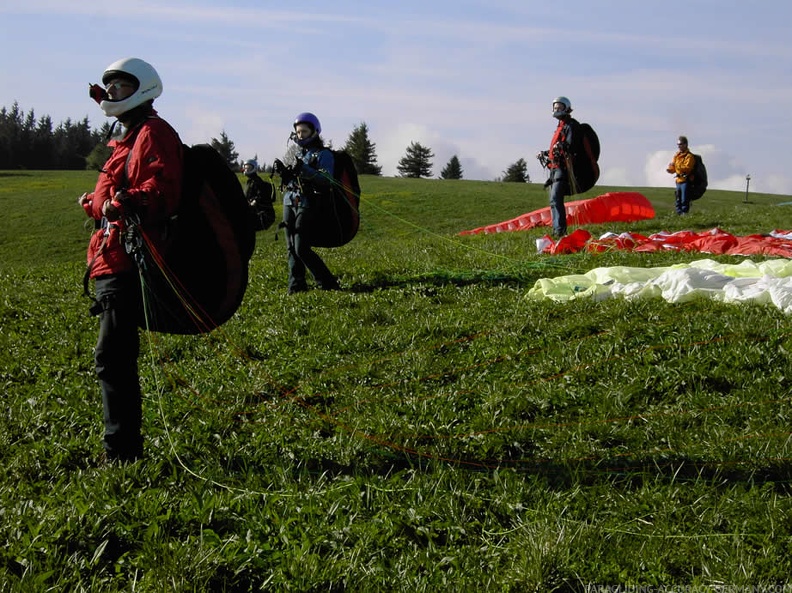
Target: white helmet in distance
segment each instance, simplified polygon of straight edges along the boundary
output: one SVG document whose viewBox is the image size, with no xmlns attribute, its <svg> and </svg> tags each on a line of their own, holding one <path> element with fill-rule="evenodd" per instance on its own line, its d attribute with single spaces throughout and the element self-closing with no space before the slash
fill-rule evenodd
<svg viewBox="0 0 792 593">
<path fill-rule="evenodd" d="M 572 111 L 571 101 L 567 97 L 563 96 L 557 96 L 553 101 L 552 105 L 553 113 L 553 117 L 560 118 L 566 115 L 569 115 Z M 557 105 L 561 105 L 558 108 Z"/>
<path fill-rule="evenodd" d="M 124 58 L 113 63 L 106 68 L 102 76 L 102 84 L 106 86 L 113 78 L 120 78 L 129 80 L 136 85 L 135 91 L 129 96 L 120 100 L 110 100 L 106 95 L 99 104 L 102 110 L 107 116 L 119 116 L 134 108 L 139 106 L 160 96 L 163 89 L 162 81 L 156 70 L 148 63 L 138 58 Z"/>
<path fill-rule="evenodd" d="M 243 173 L 247 176 L 251 176 L 258 171 L 258 165 L 256 159 L 249 159 L 244 162 L 243 167 Z"/>
</svg>

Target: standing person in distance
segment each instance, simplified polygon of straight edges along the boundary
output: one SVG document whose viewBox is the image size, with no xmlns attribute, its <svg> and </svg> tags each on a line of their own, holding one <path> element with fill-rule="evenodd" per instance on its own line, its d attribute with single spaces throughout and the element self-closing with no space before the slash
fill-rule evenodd
<svg viewBox="0 0 792 593">
<path fill-rule="evenodd" d="M 243 172 L 247 179 L 246 183 L 245 194 L 247 200 L 255 217 L 255 227 L 257 231 L 269 229 L 275 219 L 275 214 L 273 206 L 276 197 L 274 185 L 262 179 L 258 174 L 258 167 L 257 162 L 253 159 L 248 159 L 243 166 Z"/>
<path fill-rule="evenodd" d="M 306 280 L 306 269 L 310 271 L 319 288 L 325 290 L 339 290 L 337 279 L 312 247 L 312 232 L 323 222 L 318 218 L 319 201 L 329 197 L 334 179 L 334 157 L 332 151 L 325 146 L 321 137 L 321 124 L 313 113 L 303 112 L 295 118 L 290 138 L 298 145 L 299 151 L 293 166 L 287 166 L 277 158 L 273 165 L 273 171 L 280 176 L 284 188 L 283 205 L 283 225 L 286 230 L 288 254 L 288 293 L 293 294 L 306 291 L 308 287 Z"/>
<path fill-rule="evenodd" d="M 551 140 L 549 150 L 538 153 L 537 158 L 550 169 L 550 176 L 545 185 L 549 190 L 549 198 L 552 221 L 553 234 L 557 239 L 567 235 L 567 222 L 564 197 L 572 194 L 567 158 L 571 156 L 571 148 L 575 133 L 579 125 L 577 121 L 571 117 L 572 108 L 570 100 L 566 97 L 560 96 L 553 100 L 552 107 L 552 116 L 557 119 L 558 123 Z"/>
<path fill-rule="evenodd" d="M 690 204 L 689 187 L 695 165 L 695 156 L 689 151 L 688 144 L 688 140 L 686 136 L 679 136 L 677 142 L 678 149 L 667 168 L 667 172 L 675 176 L 675 207 L 677 215 L 684 215 L 689 212 Z"/>
<path fill-rule="evenodd" d="M 178 135 L 168 123 L 159 117 L 153 106 L 153 100 L 161 95 L 163 86 L 159 75 L 149 63 L 137 58 L 124 58 L 105 68 L 101 85 L 91 85 L 90 94 L 107 117 L 115 117 L 124 127 L 124 138 L 108 142 L 113 151 L 100 173 L 94 190 L 79 197 L 78 203 L 95 223 L 96 231 L 90 239 L 87 256 L 88 266 L 87 276 L 95 280 L 95 303 L 90 312 L 99 316 L 99 333 L 95 353 L 95 368 L 101 388 L 104 424 L 103 444 L 108 459 L 124 462 L 138 459 L 143 456 L 142 401 L 138 370 L 139 340 L 138 325 L 142 306 L 141 287 L 137 265 L 125 249 L 124 240 L 129 217 L 137 218 L 143 231 L 155 238 L 164 236 L 168 219 L 176 212 L 181 194 L 183 163 L 182 143 Z"/>
</svg>

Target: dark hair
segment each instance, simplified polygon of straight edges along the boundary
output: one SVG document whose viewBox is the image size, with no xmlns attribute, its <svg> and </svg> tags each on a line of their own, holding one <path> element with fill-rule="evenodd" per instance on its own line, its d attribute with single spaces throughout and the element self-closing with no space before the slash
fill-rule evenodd
<svg viewBox="0 0 792 593">
<path fill-rule="evenodd" d="M 678 138 L 678 143 L 683 143 L 687 145 L 688 144 L 688 140 L 686 136 L 680 135 Z"/>
</svg>

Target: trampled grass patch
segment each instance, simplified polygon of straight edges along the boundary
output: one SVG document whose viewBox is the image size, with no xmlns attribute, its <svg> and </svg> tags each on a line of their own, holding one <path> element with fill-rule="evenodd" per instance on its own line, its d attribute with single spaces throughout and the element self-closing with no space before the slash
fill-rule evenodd
<svg viewBox="0 0 792 593">
<path fill-rule="evenodd" d="M 545 230 L 459 238 L 456 233 L 545 206 L 541 185 L 364 177 L 361 234 L 346 247 L 323 252 L 345 290 L 287 296 L 285 245 L 272 231 L 259 233 L 248 292 L 238 315 L 209 337 L 145 335 L 141 371 L 145 399 L 146 460 L 126 466 L 100 466 L 101 402 L 91 366 L 97 327 L 80 292 L 88 234 L 75 198 L 94 183 L 92 172 L 0 175 L 0 375 L 6 399 L 0 421 L 0 581 L 6 590 L 158 591 L 163 590 L 420 590 L 576 591 L 588 584 L 780 586 L 788 582 L 792 536 L 790 484 L 790 319 L 771 305 L 633 300 L 550 302 L 525 298 L 537 279 L 613 265 L 662 266 L 700 258 L 700 254 L 614 252 L 551 257 L 536 254 L 534 242 Z M 792 228 L 792 210 L 777 204 L 789 198 L 710 191 L 684 220 L 672 215 L 672 189 L 644 189 L 659 214 L 652 221 L 592 227 L 591 232 L 723 229 L 738 235 Z"/>
</svg>

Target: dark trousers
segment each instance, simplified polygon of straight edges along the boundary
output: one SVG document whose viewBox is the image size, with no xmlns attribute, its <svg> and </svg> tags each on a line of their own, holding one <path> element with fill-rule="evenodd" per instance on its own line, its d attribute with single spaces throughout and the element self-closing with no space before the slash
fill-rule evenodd
<svg viewBox="0 0 792 593">
<path fill-rule="evenodd" d="M 551 170 L 551 182 L 549 190 L 549 198 L 552 221 L 553 233 L 554 237 L 564 237 L 567 233 L 567 219 L 564 201 L 565 195 L 569 194 L 569 185 L 566 171 L 559 168 Z"/>
<path fill-rule="evenodd" d="M 317 253 L 313 250 L 311 242 L 311 225 L 316 223 L 311 218 L 312 213 L 310 208 L 288 206 L 284 204 L 284 221 L 288 250 L 288 263 L 289 271 L 288 288 L 291 293 L 307 290 L 306 277 L 306 268 L 310 271 L 320 289 L 331 290 L 338 288 L 337 280 Z"/>
<path fill-rule="evenodd" d="M 95 352 L 95 367 L 101 389 L 105 428 L 103 444 L 109 457 L 125 460 L 129 460 L 141 457 L 143 452 L 142 423 L 142 401 L 138 371 L 138 358 L 140 346 L 138 319 L 141 297 L 138 276 L 135 272 L 101 277 L 96 279 L 96 299 L 101 305 L 99 334 Z"/>
</svg>

